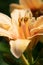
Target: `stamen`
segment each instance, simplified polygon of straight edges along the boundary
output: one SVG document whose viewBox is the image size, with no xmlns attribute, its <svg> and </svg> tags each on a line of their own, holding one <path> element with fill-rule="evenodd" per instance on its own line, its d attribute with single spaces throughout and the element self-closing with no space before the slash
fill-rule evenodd
<svg viewBox="0 0 43 65">
<path fill-rule="evenodd" d="M 28 18 L 26 16 L 24 19 L 24 22 L 27 22 L 28 20 Z"/>
</svg>

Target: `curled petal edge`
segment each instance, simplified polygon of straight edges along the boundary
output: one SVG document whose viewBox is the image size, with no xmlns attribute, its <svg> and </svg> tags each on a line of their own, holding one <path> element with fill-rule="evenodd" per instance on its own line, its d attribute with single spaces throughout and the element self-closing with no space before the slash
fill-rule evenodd
<svg viewBox="0 0 43 65">
<path fill-rule="evenodd" d="M 17 58 L 19 58 L 26 49 L 30 42 L 30 40 L 23 39 L 25 40 L 21 39 L 16 39 L 18 40 L 13 41 L 15 40 L 11 40 L 10 43 L 10 49 L 12 54 Z"/>
</svg>

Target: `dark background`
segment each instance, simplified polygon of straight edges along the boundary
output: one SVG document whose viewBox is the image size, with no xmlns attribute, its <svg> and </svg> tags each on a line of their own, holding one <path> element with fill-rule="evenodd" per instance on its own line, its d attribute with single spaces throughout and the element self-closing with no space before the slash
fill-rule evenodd
<svg viewBox="0 0 43 65">
<path fill-rule="evenodd" d="M 10 15 L 9 9 L 9 5 L 12 3 L 20 3 L 18 1 L 20 0 L 0 0 L 0 12 L 4 13 L 5 14 Z"/>
</svg>

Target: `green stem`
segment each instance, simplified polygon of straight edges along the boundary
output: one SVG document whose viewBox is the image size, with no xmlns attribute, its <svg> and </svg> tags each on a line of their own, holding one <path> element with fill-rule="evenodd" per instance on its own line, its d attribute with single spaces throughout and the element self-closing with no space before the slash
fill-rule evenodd
<svg viewBox="0 0 43 65">
<path fill-rule="evenodd" d="M 19 58 L 23 61 L 24 65 L 30 65 L 30 64 L 26 58 L 25 57 L 23 53 L 22 56 Z"/>
</svg>

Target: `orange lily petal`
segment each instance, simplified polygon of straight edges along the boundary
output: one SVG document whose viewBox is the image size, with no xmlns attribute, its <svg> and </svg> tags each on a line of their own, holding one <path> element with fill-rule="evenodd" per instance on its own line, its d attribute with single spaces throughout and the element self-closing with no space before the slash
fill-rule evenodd
<svg viewBox="0 0 43 65">
<path fill-rule="evenodd" d="M 17 58 L 19 58 L 21 55 L 26 49 L 30 42 L 30 40 L 22 39 L 16 39 L 18 40 L 13 41 L 15 40 L 11 40 L 10 43 L 10 49 L 13 55 Z"/>
<path fill-rule="evenodd" d="M 42 8 L 43 4 L 42 0 L 19 0 L 19 3 L 25 7 L 23 8 L 28 8 L 33 9 L 33 10 Z"/>
<path fill-rule="evenodd" d="M 37 27 L 41 27 L 39 26 L 43 25 L 43 16 L 39 16 L 41 17 L 38 17 L 34 23 L 34 27 L 36 28 Z"/>
<path fill-rule="evenodd" d="M 0 36 L 4 36 L 10 38 L 12 38 L 9 31 L 6 30 L 2 28 L 0 28 Z"/>
<path fill-rule="evenodd" d="M 32 0 L 32 2 L 35 7 L 35 8 L 39 9 L 41 7 L 42 3 L 42 1 L 40 0 Z"/>
<path fill-rule="evenodd" d="M 2 13 L 0 13 L 0 27 L 5 29 L 8 30 L 11 26 L 11 18 L 6 15 Z"/>
<path fill-rule="evenodd" d="M 10 12 L 11 12 L 15 9 L 24 9 L 23 5 L 13 3 L 11 4 L 10 5 Z"/>
</svg>

